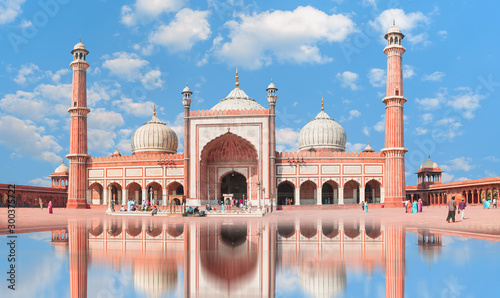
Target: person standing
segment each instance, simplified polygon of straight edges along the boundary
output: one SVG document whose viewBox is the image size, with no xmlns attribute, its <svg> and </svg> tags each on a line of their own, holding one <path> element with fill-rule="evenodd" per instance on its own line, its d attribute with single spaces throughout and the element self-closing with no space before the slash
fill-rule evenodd
<svg viewBox="0 0 500 298">
<path fill-rule="evenodd" d="M 43 202 L 40 198 L 39 200 L 39 204 L 42 211 L 43 209 Z"/>
<path fill-rule="evenodd" d="M 412 204 L 412 213 L 417 213 L 417 203 L 415 199 Z"/>
<path fill-rule="evenodd" d="M 493 208 L 497 209 L 497 198 L 493 198 Z"/>
<path fill-rule="evenodd" d="M 420 198 L 417 203 L 417 212 L 422 212 L 422 202 Z"/>
<path fill-rule="evenodd" d="M 410 200 L 407 200 L 407 213 L 412 213 L 412 204 Z"/>
<path fill-rule="evenodd" d="M 466 205 L 466 203 L 464 198 L 463 197 L 460 203 L 459 202 L 458 209 L 460 211 L 458 211 L 461 215 L 461 222 L 464 218 L 464 216 Z"/>
<path fill-rule="evenodd" d="M 368 203 L 365 203 L 364 205 L 364 209 L 365 213 L 368 213 Z"/>
<path fill-rule="evenodd" d="M 52 203 L 53 202 L 49 201 L 48 206 L 49 214 L 53 214 L 53 208 Z"/>
<path fill-rule="evenodd" d="M 455 212 L 457 204 L 456 203 L 455 198 L 453 195 L 452 198 L 448 203 L 448 215 L 446 220 L 448 223 L 452 223 L 449 221 L 452 220 L 454 224 L 455 222 Z"/>
</svg>

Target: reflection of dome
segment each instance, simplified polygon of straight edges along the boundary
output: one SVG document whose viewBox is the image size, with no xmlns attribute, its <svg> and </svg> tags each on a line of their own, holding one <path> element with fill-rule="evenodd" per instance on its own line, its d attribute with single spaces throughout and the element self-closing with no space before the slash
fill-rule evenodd
<svg viewBox="0 0 500 298">
<path fill-rule="evenodd" d="M 145 153 L 149 152 L 160 153 L 177 153 L 178 141 L 177 135 L 172 129 L 162 122 L 156 117 L 155 113 L 150 121 L 137 129 L 132 136 L 131 143 L 132 153 Z"/>
<path fill-rule="evenodd" d="M 331 118 L 323 110 L 312 120 L 308 124 L 304 126 L 300 132 L 298 140 L 299 144 L 299 150 L 324 149 L 334 151 L 345 151 L 346 141 L 346 134 L 341 125 Z"/>
<path fill-rule="evenodd" d="M 438 168 L 438 164 L 431 160 L 429 155 L 428 161 L 427 159 L 420 167 L 420 169 L 431 169 Z"/>
<path fill-rule="evenodd" d="M 55 169 L 54 173 L 67 173 L 69 172 L 69 168 L 64 164 L 64 160 L 61 165 L 60 165 Z"/>
<path fill-rule="evenodd" d="M 345 264 L 318 264 L 315 260 L 313 264 L 303 264 L 299 272 L 299 280 L 302 288 L 313 297 L 333 297 L 343 292 L 347 283 L 346 271 Z"/>
<path fill-rule="evenodd" d="M 140 292 L 146 297 L 164 297 L 167 293 L 175 290 L 178 282 L 177 269 L 177 264 L 173 262 L 166 266 L 159 260 L 155 260 L 157 261 L 145 264 L 136 264 L 132 270 L 133 278 L 134 288 Z"/>
</svg>

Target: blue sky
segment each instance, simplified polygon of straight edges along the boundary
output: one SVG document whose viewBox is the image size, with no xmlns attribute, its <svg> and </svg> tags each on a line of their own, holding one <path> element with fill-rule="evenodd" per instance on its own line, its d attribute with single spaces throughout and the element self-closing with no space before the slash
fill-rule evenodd
<svg viewBox="0 0 500 298">
<path fill-rule="evenodd" d="M 497 176 L 499 136 L 496 126 L 500 80 L 498 50 L 500 41 L 495 38 L 499 18 L 493 13 L 500 7 L 495 1 L 485 1 L 476 6 L 473 1 L 309 1 L 289 1 L 277 3 L 270 1 L 190 1 L 180 0 L 92 1 L 48 0 L 44 1 L 0 0 L 0 154 L 2 158 L 1 182 L 36 185 L 50 185 L 49 176 L 69 150 L 69 106 L 71 94 L 71 50 L 80 37 L 90 52 L 88 77 L 89 125 L 89 153 L 93 156 L 109 155 L 118 147 L 122 154 L 130 154 L 130 137 L 134 130 L 151 118 L 153 104 L 157 105 L 159 118 L 169 124 L 179 136 L 179 152 L 182 152 L 182 108 L 180 93 L 187 82 L 193 91 L 193 110 L 209 109 L 233 89 L 235 69 L 239 68 L 240 88 L 267 108 L 266 90 L 271 78 L 278 88 L 277 119 L 278 150 L 297 151 L 298 131 L 320 111 L 322 97 L 325 101 L 325 111 L 343 126 L 347 134 L 348 151 L 360 151 L 369 143 L 377 152 L 383 148 L 383 126 L 386 60 L 383 36 L 394 20 L 406 37 L 402 42 L 407 50 L 402 61 L 405 66 L 404 94 L 408 101 L 405 106 L 405 145 L 409 150 L 406 158 L 407 184 L 416 184 L 416 170 L 429 154 L 445 171 L 444 182 Z"/>
</svg>

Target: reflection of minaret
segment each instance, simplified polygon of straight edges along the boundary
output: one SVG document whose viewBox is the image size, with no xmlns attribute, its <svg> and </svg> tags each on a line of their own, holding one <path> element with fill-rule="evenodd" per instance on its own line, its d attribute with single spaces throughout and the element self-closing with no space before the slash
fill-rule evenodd
<svg viewBox="0 0 500 298">
<path fill-rule="evenodd" d="M 384 235 L 385 251 L 385 269 L 386 291 L 386 297 L 404 297 L 404 286 L 405 264 L 405 227 L 395 223 L 388 223 L 386 226 Z"/>
<path fill-rule="evenodd" d="M 70 284 L 71 293 L 71 297 L 74 298 L 87 297 L 87 283 L 88 239 L 88 235 L 85 222 L 83 221 L 70 220 L 68 223 L 69 253 Z"/>
</svg>

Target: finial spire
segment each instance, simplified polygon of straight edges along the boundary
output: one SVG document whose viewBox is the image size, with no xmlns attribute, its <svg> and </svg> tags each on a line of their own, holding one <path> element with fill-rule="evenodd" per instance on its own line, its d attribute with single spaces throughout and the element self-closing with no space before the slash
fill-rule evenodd
<svg viewBox="0 0 500 298">
<path fill-rule="evenodd" d="M 430 154 L 428 154 L 428 158 L 430 159 Z"/>
<path fill-rule="evenodd" d="M 236 69 L 236 78 L 235 76 L 236 80 L 236 81 L 235 85 L 238 89 L 240 84 L 239 81 L 238 69 Z"/>
<path fill-rule="evenodd" d="M 79 39 L 79 42 L 81 42 L 81 36 Z"/>
<path fill-rule="evenodd" d="M 154 111 L 153 115 L 156 116 L 156 107 L 154 103 Z"/>
<path fill-rule="evenodd" d="M 321 110 L 324 111 L 324 100 L 322 96 L 322 106 Z"/>
<path fill-rule="evenodd" d="M 393 19 L 393 26 L 395 26 L 395 19 Z"/>
</svg>

